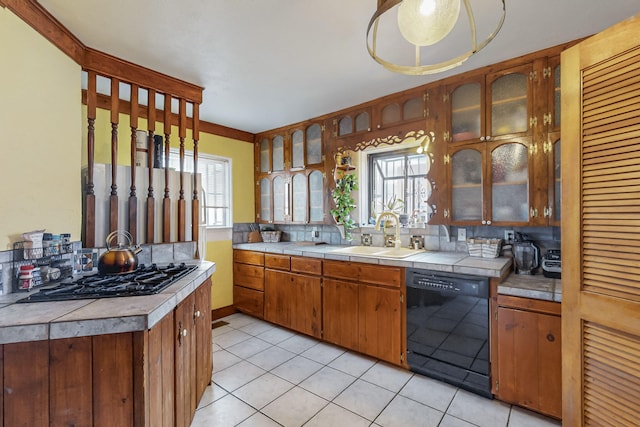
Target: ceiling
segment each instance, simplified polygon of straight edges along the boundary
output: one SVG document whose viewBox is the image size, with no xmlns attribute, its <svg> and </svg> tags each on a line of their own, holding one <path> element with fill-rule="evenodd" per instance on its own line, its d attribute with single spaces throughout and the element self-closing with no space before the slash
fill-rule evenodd
<svg viewBox="0 0 640 427">
<path fill-rule="evenodd" d="M 596 33 L 640 11 L 639 0 L 506 0 L 506 17 L 502 30 L 490 44 L 459 67 L 444 73 L 425 76 L 408 76 L 389 72 L 367 54 L 365 36 L 368 23 L 376 8 L 376 0 L 92 0 L 39 0 L 41 4 L 87 46 L 172 76 L 205 87 L 200 114 L 202 120 L 254 133 L 302 121 L 449 76 Z M 470 0 L 477 18 L 487 15 L 489 23 L 496 22 L 500 0 Z M 445 50 L 456 40 L 452 35 L 442 42 Z M 481 40 L 489 33 L 488 29 L 477 37 Z"/>
</svg>

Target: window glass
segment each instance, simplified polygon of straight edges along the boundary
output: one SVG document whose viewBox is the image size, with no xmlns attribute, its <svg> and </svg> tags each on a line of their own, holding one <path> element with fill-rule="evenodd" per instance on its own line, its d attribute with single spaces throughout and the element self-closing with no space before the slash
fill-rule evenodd
<svg viewBox="0 0 640 427">
<path fill-rule="evenodd" d="M 202 190 L 199 196 L 202 210 L 201 215 L 201 221 L 205 222 L 207 227 L 231 227 L 232 223 L 231 206 L 232 206 L 231 187 L 231 159 L 213 156 L 200 153 L 198 155 L 198 172 L 201 176 L 201 182 Z M 180 163 L 179 150 L 175 149 L 171 149 L 169 160 L 169 167 L 179 171 L 180 169 Z M 194 169 L 193 158 L 193 152 L 189 151 L 185 151 L 184 164 L 184 172 L 193 173 Z M 184 197 L 191 197 L 189 194 Z"/>
<path fill-rule="evenodd" d="M 405 149 L 396 151 L 368 155 L 369 175 L 369 212 L 379 214 L 384 210 L 390 210 L 389 204 L 395 200 L 401 200 L 391 207 L 397 214 L 404 213 L 411 215 L 429 214 L 430 210 L 427 201 L 431 194 L 431 186 L 427 178 L 431 163 L 431 159 L 428 155 L 416 153 L 415 149 Z"/>
</svg>

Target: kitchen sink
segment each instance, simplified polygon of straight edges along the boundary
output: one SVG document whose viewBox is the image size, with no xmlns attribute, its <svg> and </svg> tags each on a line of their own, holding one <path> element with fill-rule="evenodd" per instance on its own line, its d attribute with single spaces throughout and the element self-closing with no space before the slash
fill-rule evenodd
<svg viewBox="0 0 640 427">
<path fill-rule="evenodd" d="M 334 249 L 327 252 L 359 256 L 370 257 L 402 258 L 424 252 L 424 250 L 417 250 L 406 248 L 392 248 L 384 247 L 362 246 L 349 246 L 344 248 Z"/>
</svg>

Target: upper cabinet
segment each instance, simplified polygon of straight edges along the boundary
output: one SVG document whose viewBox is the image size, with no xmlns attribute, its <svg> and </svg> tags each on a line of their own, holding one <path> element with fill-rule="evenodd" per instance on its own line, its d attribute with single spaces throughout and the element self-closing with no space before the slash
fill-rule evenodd
<svg viewBox="0 0 640 427">
<path fill-rule="evenodd" d="M 412 123 L 416 123 L 420 125 L 414 127 L 410 130 L 424 130 L 424 122 L 427 115 L 427 95 L 423 88 L 418 88 L 421 90 L 413 90 L 382 98 L 373 108 L 373 121 L 375 129 L 384 129 L 393 128 L 399 126 L 405 126 Z"/>
<path fill-rule="evenodd" d="M 447 86 L 447 91 L 443 97 L 444 105 L 448 113 L 446 119 L 449 127 L 445 131 L 443 139 L 451 143 L 462 143 L 486 141 L 516 136 L 527 136 L 532 134 L 535 121 L 533 109 L 532 83 L 535 77 L 532 63 L 496 72 L 461 80 Z"/>
<path fill-rule="evenodd" d="M 444 163 L 447 172 L 446 185 L 447 190 L 438 202 L 444 209 L 445 223 L 455 225 L 490 225 L 515 226 L 560 225 L 560 184 L 559 157 L 560 151 L 559 128 L 560 92 L 559 81 L 560 65 L 557 57 L 547 58 L 535 58 L 530 62 L 481 75 L 461 76 L 447 86 L 442 101 L 446 115 L 443 139 L 447 145 Z"/>
<path fill-rule="evenodd" d="M 256 207 L 256 218 L 258 222 L 283 224 L 288 223 L 322 223 L 324 219 L 324 162 L 323 129 L 320 123 L 308 123 L 276 132 L 258 135 L 255 144 L 256 156 L 256 198 L 259 202 Z"/>
</svg>

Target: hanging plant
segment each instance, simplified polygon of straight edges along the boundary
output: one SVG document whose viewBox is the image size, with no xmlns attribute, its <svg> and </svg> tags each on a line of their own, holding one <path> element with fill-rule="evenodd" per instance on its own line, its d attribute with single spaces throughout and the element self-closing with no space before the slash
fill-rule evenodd
<svg viewBox="0 0 640 427">
<path fill-rule="evenodd" d="M 358 189 L 358 182 L 356 174 L 346 174 L 336 180 L 336 187 L 332 192 L 332 196 L 336 207 L 330 210 L 330 212 L 337 224 L 344 226 L 344 238 L 350 241 L 352 237 L 350 231 L 356 227 L 356 223 L 355 220 L 351 218 L 351 212 L 356 208 L 355 201 L 351 195 L 351 192 Z"/>
</svg>

